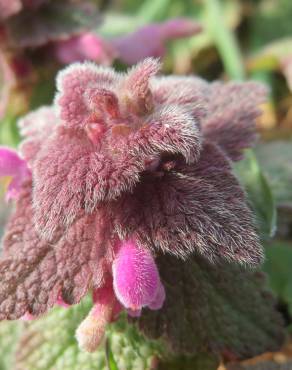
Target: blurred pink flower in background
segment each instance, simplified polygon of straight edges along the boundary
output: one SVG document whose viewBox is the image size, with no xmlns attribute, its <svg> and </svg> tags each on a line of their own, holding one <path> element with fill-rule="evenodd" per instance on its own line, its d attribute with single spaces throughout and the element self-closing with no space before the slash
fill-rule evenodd
<svg viewBox="0 0 292 370">
<path fill-rule="evenodd" d="M 0 0 L 0 20 L 6 19 L 7 18 L 19 12 L 22 8 L 22 4 L 20 0 Z"/>
<path fill-rule="evenodd" d="M 92 33 L 85 33 L 66 40 L 59 41 L 55 43 L 54 47 L 56 58 L 61 62 L 65 64 L 69 64 L 75 61 L 94 60 L 104 65 L 111 65 L 112 61 L 116 57 L 116 53 L 109 43 L 99 36 Z"/>
<path fill-rule="evenodd" d="M 24 8 L 30 8 L 34 9 L 38 7 L 47 1 L 48 0 L 0 0 L 0 20 L 3 20 L 10 17 L 19 12 Z"/>
<path fill-rule="evenodd" d="M 85 33 L 81 35 L 73 37 L 69 39 L 56 42 L 54 46 L 55 55 L 61 63 L 68 64 L 76 61 L 93 60 L 101 64 L 110 65 L 116 57 L 127 64 L 134 64 L 149 56 L 160 57 L 164 56 L 166 52 L 166 43 L 170 40 L 192 36 L 200 32 L 201 28 L 198 23 L 184 18 L 172 19 L 162 23 L 155 23 L 144 26 L 133 32 L 122 36 L 112 38 L 108 40 L 92 33 Z"/>
<path fill-rule="evenodd" d="M 0 176 L 5 177 L 7 176 L 12 178 L 7 191 L 6 196 L 6 200 L 15 199 L 18 195 L 23 182 L 31 174 L 27 166 L 26 161 L 20 158 L 15 150 L 9 148 L 1 147 L 0 150 Z"/>
<path fill-rule="evenodd" d="M 200 25 L 196 22 L 183 18 L 178 18 L 166 21 L 162 23 L 155 23 L 147 25 L 130 34 L 118 37 L 111 40 L 111 44 L 117 51 L 120 59 L 127 64 L 134 64 L 149 56 L 158 57 L 164 56 L 166 52 L 166 43 L 170 40 L 192 36 L 201 31 Z"/>
</svg>

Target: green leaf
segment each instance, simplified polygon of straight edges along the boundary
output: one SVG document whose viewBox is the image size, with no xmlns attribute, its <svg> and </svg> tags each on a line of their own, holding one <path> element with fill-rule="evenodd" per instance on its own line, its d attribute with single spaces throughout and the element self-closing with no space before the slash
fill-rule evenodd
<svg viewBox="0 0 292 370">
<path fill-rule="evenodd" d="M 20 138 L 19 133 L 17 127 L 17 121 L 18 117 L 7 115 L 0 122 L 0 145 L 4 145 L 14 147 L 16 147 L 19 142 Z"/>
<path fill-rule="evenodd" d="M 220 0 L 205 0 L 206 20 L 206 26 L 210 33 L 218 50 L 220 55 L 226 71 L 230 78 L 239 80 L 243 80 L 245 72 L 240 51 L 237 40 L 234 33 L 227 27 L 224 15 L 222 4 Z"/>
<path fill-rule="evenodd" d="M 109 369 L 110 370 L 118 370 L 118 367 L 116 362 L 112 351 L 108 340 L 107 340 L 105 345 L 106 353 L 106 357 L 107 365 Z"/>
<path fill-rule="evenodd" d="M 274 142 L 270 142 L 259 145 L 256 149 L 256 155 L 261 166 L 265 172 L 274 194 L 277 204 L 291 204 L 292 208 L 292 160 L 291 162 L 292 145 L 292 141 L 276 141 Z"/>
<path fill-rule="evenodd" d="M 276 221 L 277 217 L 274 197 L 268 182 L 259 165 L 255 156 L 251 150 L 247 150 L 246 153 L 245 159 L 235 164 L 235 169 L 240 181 L 247 192 L 248 198 L 255 213 L 260 235 L 264 239 L 269 239 L 275 234 L 276 228 Z"/>
<path fill-rule="evenodd" d="M 30 323 L 25 329 L 17 348 L 16 355 L 16 365 L 15 370 L 31 369 L 36 370 L 117 370 L 145 370 L 150 369 L 153 358 L 159 356 L 161 352 L 160 345 L 153 341 L 147 340 L 137 330 L 134 326 L 130 324 L 122 317 L 118 322 L 108 326 L 106 335 L 109 345 L 108 360 L 107 364 L 105 346 L 101 345 L 99 349 L 93 353 L 87 353 L 80 350 L 74 336 L 77 328 L 80 323 L 85 317 L 90 308 L 91 304 L 90 299 L 86 299 L 78 305 L 66 309 L 57 307 L 45 316 Z"/>
<path fill-rule="evenodd" d="M 272 0 L 268 2 L 263 1 L 257 6 L 256 6 L 254 14 L 250 18 L 249 24 L 250 46 L 253 50 L 257 50 L 269 43 L 280 38 L 291 35 L 292 29 L 291 19 L 292 3 L 290 0 Z"/>
<path fill-rule="evenodd" d="M 180 356 L 175 359 L 171 358 L 165 361 L 160 362 L 157 370 L 213 370 L 217 370 L 219 365 L 219 361 L 218 357 L 213 355 L 209 353 L 201 353 L 196 356 Z"/>
<path fill-rule="evenodd" d="M 1 352 L 0 359 L 0 370 L 11 370 L 12 367 L 16 344 L 22 328 L 22 323 L 16 322 L 6 321 L 2 321 L 4 322 L 0 322 L 0 354 Z"/>
<path fill-rule="evenodd" d="M 271 360 L 264 359 L 254 363 L 238 364 L 239 363 L 227 365 L 226 370 L 290 370 L 292 367 L 292 361 L 290 361 L 287 357 L 284 362 L 278 361 L 275 358 L 275 361 Z M 286 357 L 284 354 L 284 358 Z"/>
<path fill-rule="evenodd" d="M 292 314 L 292 276 L 291 272 L 292 260 L 292 247 L 291 243 L 275 242 L 271 245 L 266 247 L 266 260 L 264 265 L 264 269 L 269 277 L 269 283 L 272 289 L 283 302 L 288 304 L 290 314 Z"/>
<path fill-rule="evenodd" d="M 196 354 L 207 349 L 215 353 L 228 353 L 231 357 L 242 358 L 248 358 L 264 352 L 278 349 L 283 341 L 283 332 L 281 315 L 275 310 L 275 303 L 270 291 L 266 287 L 264 273 L 248 271 L 233 265 L 224 264 L 218 265 L 212 265 L 200 256 L 194 256 L 185 261 L 174 257 L 165 255 L 158 257 L 157 261 L 162 281 L 166 290 L 166 301 L 162 309 L 158 311 L 147 310 L 138 321 L 141 328 L 145 334 L 151 338 L 162 338 L 174 353 Z"/>
</svg>

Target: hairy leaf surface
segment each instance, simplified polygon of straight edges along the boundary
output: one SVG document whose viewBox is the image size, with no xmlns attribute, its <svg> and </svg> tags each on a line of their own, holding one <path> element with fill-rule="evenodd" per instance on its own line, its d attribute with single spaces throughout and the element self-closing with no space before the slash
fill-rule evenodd
<svg viewBox="0 0 292 370">
<path fill-rule="evenodd" d="M 256 265 L 262 261 L 262 252 L 253 225 L 252 215 L 246 204 L 245 195 L 231 171 L 229 160 L 217 146 L 211 143 L 206 143 L 203 147 L 199 161 L 193 165 L 187 167 L 183 164 L 173 171 L 164 174 L 155 181 L 147 179 L 147 173 L 131 195 L 123 197 L 121 201 L 113 205 L 113 214 L 116 220 L 116 227 L 122 239 L 134 235 L 142 245 L 151 249 L 171 253 L 184 258 L 192 252 L 197 251 L 211 261 L 226 259 L 245 264 Z"/>
<path fill-rule="evenodd" d="M 77 303 L 86 294 L 89 287 L 93 285 L 97 287 L 102 283 L 107 271 L 107 261 L 111 259 L 112 250 L 107 248 L 105 240 L 106 233 L 103 227 L 106 218 L 99 219 L 100 215 L 80 216 L 71 228 L 66 232 L 59 230 L 55 239 L 50 243 L 40 239 L 33 222 L 31 203 L 31 185 L 30 180 L 25 186 L 20 196 L 14 213 L 7 227 L 3 242 L 4 254 L 0 264 L 1 283 L 0 290 L 0 319 L 16 319 L 28 312 L 34 315 L 39 315 L 54 305 L 60 294 L 67 303 Z"/>
</svg>

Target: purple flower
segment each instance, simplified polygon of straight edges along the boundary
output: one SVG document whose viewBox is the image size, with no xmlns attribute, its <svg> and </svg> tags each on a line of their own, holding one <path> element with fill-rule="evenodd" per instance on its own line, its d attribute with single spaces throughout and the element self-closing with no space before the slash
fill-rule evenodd
<svg viewBox="0 0 292 370">
<path fill-rule="evenodd" d="M 3 242 L 3 254 L 0 263 L 0 319 L 16 319 L 26 315 L 38 316 L 56 304 L 76 304 L 92 289 L 94 307 L 77 331 L 80 346 L 91 351 L 100 343 L 107 322 L 114 320 L 123 307 L 131 315 L 138 316 L 143 308 L 160 309 L 167 299 L 154 258 L 163 253 L 185 259 L 197 252 L 213 263 L 224 260 L 254 266 L 262 261 L 262 252 L 245 195 L 232 171 L 231 161 L 240 159 L 244 149 L 253 144 L 255 137 L 255 120 L 259 113 L 258 106 L 264 99 L 265 89 L 257 83 L 208 83 L 196 77 L 157 77 L 160 66 L 156 60 L 146 59 L 125 74 L 118 74 L 114 70 L 89 63 L 71 65 L 59 74 L 54 107 L 44 107 L 22 119 L 19 125 L 24 139 L 20 149 L 32 173 L 22 181 L 14 212 L 7 226 Z"/>
<path fill-rule="evenodd" d="M 160 281 L 159 274 L 151 252 L 145 249 L 138 247 L 135 242 L 130 240 L 123 242 L 119 248 L 117 255 L 113 263 L 113 284 L 116 296 L 123 306 L 131 310 L 132 313 L 136 311 L 140 312 L 141 308 L 146 306 L 151 307 L 161 307 L 163 303 L 164 289 Z"/>
<path fill-rule="evenodd" d="M 66 40 L 56 42 L 54 46 L 54 52 L 58 60 L 63 63 L 67 64 L 78 61 L 92 60 L 104 65 L 110 65 L 115 58 L 118 58 L 127 64 L 134 64 L 149 56 L 158 57 L 164 56 L 167 42 L 174 39 L 193 36 L 201 30 L 199 24 L 190 20 L 182 18 L 177 18 L 166 21 L 162 23 L 156 23 L 147 25 L 140 28 L 134 32 L 122 36 L 106 39 L 92 33 L 85 33 Z"/>
<path fill-rule="evenodd" d="M 199 24 L 190 20 L 182 18 L 176 18 L 160 23 L 155 23 L 144 26 L 132 33 L 114 38 L 110 40 L 110 44 L 117 53 L 118 57 L 125 63 L 130 65 L 138 62 L 147 57 L 163 57 L 166 52 L 166 45 L 168 41 L 180 38 L 189 37 L 194 35 L 201 31 L 201 28 Z"/>
<path fill-rule="evenodd" d="M 26 161 L 22 160 L 18 155 L 17 152 L 11 149 L 3 147 L 0 147 L 0 177 L 11 177 L 11 181 L 10 181 L 6 195 L 6 199 L 8 200 L 17 198 L 21 188 L 22 184 L 26 178 L 30 177 L 30 172 L 27 166 Z"/>
</svg>

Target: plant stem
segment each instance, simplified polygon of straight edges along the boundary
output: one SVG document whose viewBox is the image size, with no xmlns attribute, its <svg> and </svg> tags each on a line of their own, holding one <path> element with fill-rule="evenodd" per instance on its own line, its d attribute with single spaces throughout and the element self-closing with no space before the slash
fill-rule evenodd
<svg viewBox="0 0 292 370">
<path fill-rule="evenodd" d="M 238 44 L 237 40 L 234 34 L 226 25 L 222 12 L 222 5 L 221 0 L 205 0 L 206 24 L 211 35 L 215 43 L 225 68 L 226 72 L 230 78 L 238 80 L 244 80 L 245 76 L 244 67 L 242 61 L 241 53 Z"/>
</svg>

